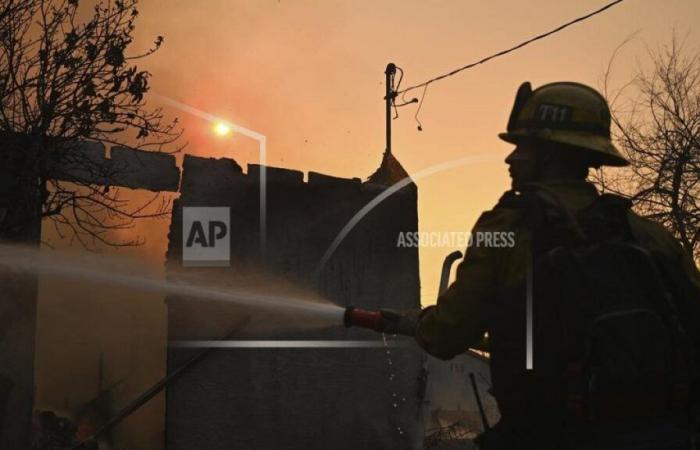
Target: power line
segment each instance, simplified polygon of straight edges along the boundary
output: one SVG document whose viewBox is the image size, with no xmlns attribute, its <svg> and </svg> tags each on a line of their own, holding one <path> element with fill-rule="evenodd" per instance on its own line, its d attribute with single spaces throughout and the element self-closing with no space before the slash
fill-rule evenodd
<svg viewBox="0 0 700 450">
<path fill-rule="evenodd" d="M 562 30 L 576 23 L 583 21 L 600 13 L 624 1 L 625 0 L 616 0 L 599 9 L 564 24 L 548 32 L 541 34 L 510 48 L 488 56 L 478 61 L 471 63 L 447 73 L 431 79 L 422 83 L 412 86 L 400 91 L 395 92 L 396 95 L 405 93 L 422 87 L 426 87 L 432 83 L 454 75 L 460 72 L 481 64 L 500 56 L 507 54 L 523 47 L 531 43 L 549 36 Z"/>
</svg>

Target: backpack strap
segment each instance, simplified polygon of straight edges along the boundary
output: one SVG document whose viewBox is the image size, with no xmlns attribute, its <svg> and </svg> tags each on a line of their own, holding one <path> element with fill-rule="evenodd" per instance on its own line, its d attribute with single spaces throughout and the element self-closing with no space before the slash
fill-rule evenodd
<svg viewBox="0 0 700 450">
<path fill-rule="evenodd" d="M 551 187 L 541 183 L 530 183 L 526 189 L 522 190 L 520 194 L 510 191 L 503 195 L 497 207 L 515 208 L 522 210 L 522 219 L 532 231 L 533 247 L 533 255 L 539 255 L 556 246 L 563 245 L 575 245 L 585 241 L 585 234 L 579 225 L 576 217 L 571 210 L 561 199 Z"/>
<path fill-rule="evenodd" d="M 504 193 L 494 209 L 505 208 L 522 210 L 530 223 L 536 226 L 546 222 L 559 221 L 563 220 L 566 224 L 576 236 L 583 238 L 583 232 L 578 225 L 576 218 L 569 208 L 564 204 L 555 191 L 546 185 L 539 183 L 530 183 L 529 187 L 520 193 L 510 190 Z"/>
<path fill-rule="evenodd" d="M 510 190 L 503 194 L 495 208 L 506 208 L 523 210 L 523 219 L 528 222 L 531 228 L 539 234 L 536 253 L 562 244 L 577 245 L 601 241 L 612 238 L 628 241 L 637 241 L 631 230 L 627 216 L 632 204 L 628 198 L 606 193 L 599 196 L 587 207 L 574 214 L 551 187 L 541 183 L 532 183 L 520 193 Z"/>
<path fill-rule="evenodd" d="M 599 242 L 612 239 L 630 242 L 638 242 L 631 229 L 628 218 L 628 213 L 633 203 L 627 198 L 612 194 L 605 193 L 601 195 L 587 207 L 578 212 L 577 217 L 577 221 L 585 231 L 587 240 L 590 243 Z"/>
</svg>

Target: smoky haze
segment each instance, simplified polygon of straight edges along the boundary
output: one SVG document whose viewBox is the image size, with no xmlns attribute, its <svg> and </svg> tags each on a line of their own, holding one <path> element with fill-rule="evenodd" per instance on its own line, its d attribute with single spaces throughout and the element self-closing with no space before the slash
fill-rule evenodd
<svg viewBox="0 0 700 450">
<path fill-rule="evenodd" d="M 165 372 L 167 333 L 189 339 L 215 340 L 231 336 L 231 330 L 236 330 L 235 338 L 253 338 L 265 333 L 282 333 L 313 330 L 342 324 L 343 309 L 294 282 L 241 268 L 233 278 L 230 271 L 206 269 L 170 270 L 166 280 L 162 266 L 146 260 L 109 253 L 44 249 L 13 245 L 0 244 L 0 272 L 4 280 L 25 279 L 28 274 L 38 276 L 40 296 L 37 330 L 37 383 L 35 408 L 77 419 L 89 404 L 97 404 L 101 416 L 109 417 L 159 379 Z M 153 430 L 163 426 L 163 398 L 158 396 L 117 427 L 115 442 L 127 448 L 158 448 L 163 443 Z M 183 326 L 186 336 L 176 329 L 165 330 L 165 296 L 174 301 L 196 302 Z"/>
</svg>

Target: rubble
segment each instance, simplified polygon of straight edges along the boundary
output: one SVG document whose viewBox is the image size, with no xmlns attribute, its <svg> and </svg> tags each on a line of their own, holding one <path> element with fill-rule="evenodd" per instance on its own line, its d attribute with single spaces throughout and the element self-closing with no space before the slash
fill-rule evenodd
<svg viewBox="0 0 700 450">
<path fill-rule="evenodd" d="M 58 416 L 52 411 L 38 411 L 34 414 L 32 443 L 31 450 L 100 450 L 100 446 L 97 442 L 89 440 L 81 443 L 77 436 L 78 428 L 72 420 L 64 417 Z"/>
</svg>

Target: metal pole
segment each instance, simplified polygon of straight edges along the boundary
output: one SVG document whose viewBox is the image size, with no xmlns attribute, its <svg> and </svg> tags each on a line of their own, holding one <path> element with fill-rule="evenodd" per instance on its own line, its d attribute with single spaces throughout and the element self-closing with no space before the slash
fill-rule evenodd
<svg viewBox="0 0 700 450">
<path fill-rule="evenodd" d="M 483 405 L 480 396 L 476 382 L 474 373 L 470 371 L 469 376 L 470 380 L 477 404 L 478 409 L 483 423 L 484 431 L 486 431 L 490 429 Z"/>
<path fill-rule="evenodd" d="M 459 251 L 454 251 L 447 256 L 444 261 L 442 266 L 440 282 L 438 292 L 438 297 L 444 293 L 447 289 L 449 283 L 451 268 L 454 262 L 459 259 L 464 255 Z"/>
<path fill-rule="evenodd" d="M 385 110 L 386 118 L 386 153 L 391 155 L 391 109 L 392 103 L 396 94 L 393 90 L 393 81 L 396 70 L 396 65 L 393 63 L 389 63 L 386 68 L 385 72 L 386 78 L 385 77 L 386 91 L 385 100 L 386 112 Z"/>
<path fill-rule="evenodd" d="M 167 386 L 178 378 L 214 351 L 217 347 L 209 347 L 198 352 L 192 357 L 174 370 L 170 372 L 128 404 L 113 417 L 98 429 L 88 438 L 78 443 L 72 447 L 72 450 L 79 450 L 84 448 L 89 441 L 94 441 L 101 436 L 112 429 L 126 418 L 131 415 L 163 390 Z M 222 340 L 227 340 L 235 336 L 235 334 L 249 323 L 251 317 L 247 316 L 235 329 L 226 335 Z"/>
</svg>

